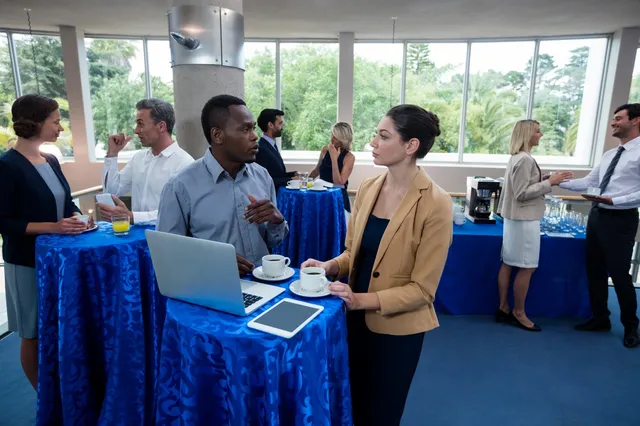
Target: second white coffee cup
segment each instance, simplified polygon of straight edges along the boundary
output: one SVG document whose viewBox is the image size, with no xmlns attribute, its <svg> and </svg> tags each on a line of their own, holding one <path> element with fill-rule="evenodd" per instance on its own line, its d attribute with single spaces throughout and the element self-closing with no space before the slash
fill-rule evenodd
<svg viewBox="0 0 640 426">
<path fill-rule="evenodd" d="M 281 276 L 285 273 L 285 269 L 290 263 L 290 258 L 279 255 L 267 255 L 262 258 L 262 270 L 265 276 L 272 278 L 276 278 Z"/>
<path fill-rule="evenodd" d="M 315 267 L 307 267 L 300 270 L 300 286 L 303 291 L 310 292 L 314 292 L 312 293 L 323 291 L 327 287 L 328 283 L 325 270 L 323 268 Z"/>
</svg>

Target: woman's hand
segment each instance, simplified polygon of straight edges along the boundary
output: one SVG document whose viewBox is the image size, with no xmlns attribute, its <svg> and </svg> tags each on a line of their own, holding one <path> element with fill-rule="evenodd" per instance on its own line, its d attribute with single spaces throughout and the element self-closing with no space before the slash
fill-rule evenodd
<svg viewBox="0 0 640 426">
<path fill-rule="evenodd" d="M 549 176 L 549 182 L 553 185 L 558 185 L 563 182 L 572 178 L 573 177 L 573 173 L 568 171 L 561 171 L 563 172 L 558 172 L 554 173 L 550 178 Z"/>
<path fill-rule="evenodd" d="M 326 262 L 322 262 L 311 258 L 301 264 L 301 269 L 308 267 L 317 267 L 321 268 L 325 270 L 326 275 L 333 276 L 337 275 L 339 272 L 339 267 L 336 261 L 332 259 Z"/>
<path fill-rule="evenodd" d="M 347 309 L 352 310 L 362 309 L 360 303 L 359 294 L 353 293 L 353 292 L 349 285 L 337 282 L 329 284 L 329 289 L 331 294 L 338 297 L 344 301 Z"/>
<path fill-rule="evenodd" d="M 340 152 L 338 148 L 336 148 L 333 144 L 329 144 L 328 147 L 328 151 L 331 159 L 333 160 L 337 160 L 339 156 Z"/>
<path fill-rule="evenodd" d="M 69 235 L 74 235 L 82 233 L 83 231 L 87 229 L 87 225 L 74 217 L 62 219 L 55 223 L 54 222 L 52 233 L 58 234 Z"/>
</svg>

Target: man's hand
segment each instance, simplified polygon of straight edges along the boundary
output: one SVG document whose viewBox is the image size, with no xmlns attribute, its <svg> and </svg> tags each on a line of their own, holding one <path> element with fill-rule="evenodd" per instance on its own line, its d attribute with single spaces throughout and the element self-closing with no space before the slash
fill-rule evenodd
<svg viewBox="0 0 640 426">
<path fill-rule="evenodd" d="M 236 255 L 238 268 L 240 275 L 240 276 L 244 276 L 250 273 L 251 273 L 254 268 L 254 265 L 249 261 L 245 259 L 241 256 L 238 254 Z"/>
<path fill-rule="evenodd" d="M 113 157 L 117 156 L 119 152 L 123 149 L 132 138 L 132 136 L 127 136 L 123 133 L 113 135 L 109 136 L 108 141 L 108 148 L 106 156 L 109 157 Z"/>
<path fill-rule="evenodd" d="M 130 222 L 134 223 L 133 214 L 119 198 L 112 194 L 112 198 L 116 205 L 116 207 L 112 207 L 101 203 L 96 203 L 96 207 L 97 207 L 103 219 L 110 222 L 113 216 L 130 216 Z"/>
<path fill-rule="evenodd" d="M 613 205 L 613 201 L 611 197 L 607 197 L 591 195 L 585 195 L 587 194 L 583 195 L 584 198 L 590 201 L 599 203 L 607 205 Z"/>
<path fill-rule="evenodd" d="M 277 225 L 281 224 L 284 220 L 283 216 L 271 201 L 272 200 L 258 200 L 250 194 L 249 197 L 250 204 L 245 208 L 246 212 L 244 217 L 250 224 L 255 223 L 257 224 L 270 223 Z"/>
</svg>

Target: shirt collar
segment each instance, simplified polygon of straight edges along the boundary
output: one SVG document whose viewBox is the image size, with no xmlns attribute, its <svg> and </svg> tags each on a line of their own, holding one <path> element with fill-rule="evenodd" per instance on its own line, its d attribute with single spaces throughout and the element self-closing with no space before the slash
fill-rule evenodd
<svg viewBox="0 0 640 426">
<path fill-rule="evenodd" d="M 265 135 L 263 135 L 262 138 L 263 138 L 267 141 L 274 147 L 276 146 L 276 142 L 271 138 Z"/>
<path fill-rule="evenodd" d="M 160 154 L 161 155 L 165 157 L 169 157 L 180 149 L 178 143 L 174 141 L 174 142 L 163 150 Z"/>
<path fill-rule="evenodd" d="M 639 145 L 640 143 L 640 137 L 636 137 L 625 144 L 620 146 L 623 146 L 627 151 L 632 149 Z"/>
<path fill-rule="evenodd" d="M 173 142 L 172 144 L 168 146 L 162 151 L 160 153 L 157 157 L 161 156 L 169 158 L 170 157 L 176 152 L 180 149 L 180 148 L 177 142 Z M 151 148 L 148 148 L 146 154 L 147 155 L 151 157 L 155 157 Z"/>
<path fill-rule="evenodd" d="M 213 178 L 215 183 L 218 183 L 221 177 L 228 176 L 230 179 L 231 177 L 228 173 L 220 164 L 211 153 L 211 149 L 210 148 L 206 150 L 203 160 L 205 166 Z M 248 172 L 246 163 L 239 172 L 237 176 L 247 176 Z"/>
</svg>

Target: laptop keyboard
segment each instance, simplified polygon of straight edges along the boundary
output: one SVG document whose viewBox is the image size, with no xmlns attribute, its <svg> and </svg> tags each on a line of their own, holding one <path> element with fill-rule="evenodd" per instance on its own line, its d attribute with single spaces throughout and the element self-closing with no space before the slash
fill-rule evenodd
<svg viewBox="0 0 640 426">
<path fill-rule="evenodd" d="M 243 293 L 242 292 L 245 309 L 246 308 L 250 306 L 263 298 L 263 297 L 245 293 Z"/>
</svg>

